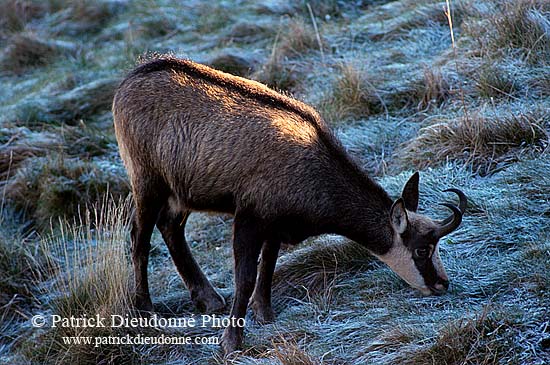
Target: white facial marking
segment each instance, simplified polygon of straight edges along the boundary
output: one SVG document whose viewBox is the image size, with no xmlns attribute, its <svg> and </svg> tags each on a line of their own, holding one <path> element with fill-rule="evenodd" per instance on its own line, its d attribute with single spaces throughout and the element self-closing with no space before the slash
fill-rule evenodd
<svg viewBox="0 0 550 365">
<path fill-rule="evenodd" d="M 387 265 L 398 275 L 411 286 L 421 291 L 425 295 L 432 295 L 431 291 L 427 286 L 421 274 L 417 268 L 412 257 L 412 253 L 404 246 L 400 238 L 395 238 L 393 247 L 389 251 L 389 252 L 383 255 L 374 255 Z"/>
</svg>

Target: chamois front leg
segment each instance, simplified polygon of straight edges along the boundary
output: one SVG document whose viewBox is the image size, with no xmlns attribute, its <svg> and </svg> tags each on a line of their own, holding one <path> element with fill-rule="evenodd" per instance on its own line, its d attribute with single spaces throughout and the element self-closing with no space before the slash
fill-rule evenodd
<svg viewBox="0 0 550 365">
<path fill-rule="evenodd" d="M 250 301 L 250 306 L 253 311 L 255 320 L 261 324 L 269 323 L 274 321 L 275 315 L 271 303 L 271 288 L 273 275 L 281 243 L 278 241 L 266 241 L 263 245 L 261 253 L 261 260 L 259 266 L 259 272 L 255 288 Z"/>
<path fill-rule="evenodd" d="M 237 213 L 235 217 L 233 245 L 235 281 L 235 292 L 230 317 L 237 319 L 245 318 L 248 302 L 252 293 L 256 281 L 257 271 L 257 262 L 261 249 L 263 241 L 259 227 L 260 225 L 254 218 Z M 224 330 L 221 347 L 226 355 L 240 348 L 243 341 L 244 328 L 236 326 L 229 326 Z"/>
</svg>

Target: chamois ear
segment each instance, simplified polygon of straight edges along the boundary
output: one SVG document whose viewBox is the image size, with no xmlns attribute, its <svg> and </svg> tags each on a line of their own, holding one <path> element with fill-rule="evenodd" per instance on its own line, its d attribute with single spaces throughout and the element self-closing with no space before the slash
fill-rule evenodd
<svg viewBox="0 0 550 365">
<path fill-rule="evenodd" d="M 415 172 L 408 180 L 404 187 L 401 195 L 405 203 L 405 206 L 409 211 L 416 212 L 418 208 L 419 198 L 419 173 Z"/>
<path fill-rule="evenodd" d="M 390 211 L 390 216 L 391 224 L 395 231 L 399 233 L 399 234 L 403 234 L 406 230 L 408 225 L 408 219 L 403 198 L 398 198 L 393 204 Z"/>
</svg>

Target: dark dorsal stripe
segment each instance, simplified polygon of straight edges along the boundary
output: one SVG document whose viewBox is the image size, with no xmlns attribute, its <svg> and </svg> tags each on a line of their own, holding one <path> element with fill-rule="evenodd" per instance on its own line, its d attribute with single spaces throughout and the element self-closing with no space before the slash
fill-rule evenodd
<svg viewBox="0 0 550 365">
<path fill-rule="evenodd" d="M 230 90 L 236 91 L 242 95 L 258 100 L 270 106 L 278 108 L 283 108 L 298 115 L 318 127 L 322 127 L 321 118 L 315 110 L 307 105 L 297 100 L 277 92 L 258 82 L 229 74 L 211 68 L 207 66 L 195 63 L 189 60 L 173 58 L 174 57 L 162 57 L 145 63 L 140 65 L 129 74 L 128 78 L 155 72 L 172 70 L 177 72 L 181 72 L 190 76 L 205 80 L 224 87 Z"/>
<path fill-rule="evenodd" d="M 222 72 L 192 61 L 168 56 L 162 56 L 140 65 L 130 72 L 125 80 L 154 72 L 169 71 L 181 72 L 195 78 L 201 79 L 237 92 L 243 96 L 252 98 L 274 108 L 283 109 L 295 114 L 307 121 L 317 130 L 319 138 L 330 151 L 332 156 L 336 158 L 353 172 L 353 178 L 360 184 L 366 183 L 379 194 L 386 203 L 391 205 L 391 200 L 385 191 L 365 173 L 354 160 L 350 158 L 341 144 L 334 136 L 326 124 L 312 107 L 297 100 L 279 93 L 258 82 Z"/>
</svg>

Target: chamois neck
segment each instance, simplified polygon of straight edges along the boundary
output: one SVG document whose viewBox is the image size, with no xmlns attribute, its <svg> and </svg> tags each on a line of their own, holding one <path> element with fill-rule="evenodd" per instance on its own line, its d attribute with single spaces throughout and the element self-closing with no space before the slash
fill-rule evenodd
<svg viewBox="0 0 550 365">
<path fill-rule="evenodd" d="M 339 194 L 340 201 L 336 204 L 334 220 L 336 233 L 346 237 L 363 245 L 376 253 L 384 253 L 390 246 L 393 233 L 390 223 L 389 216 L 390 211 L 393 201 L 383 188 L 373 180 L 364 172 L 360 172 L 356 177 L 348 180 L 347 189 Z"/>
</svg>

